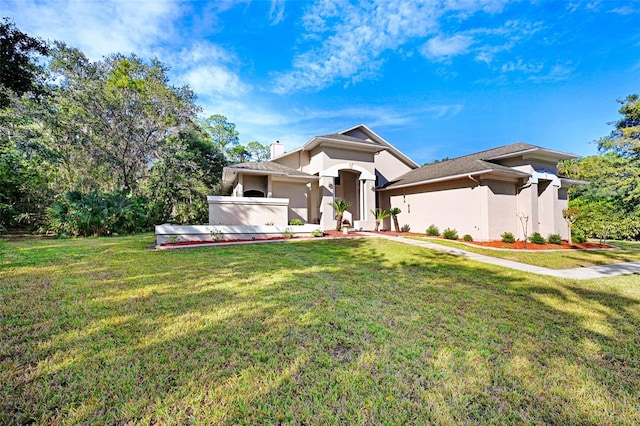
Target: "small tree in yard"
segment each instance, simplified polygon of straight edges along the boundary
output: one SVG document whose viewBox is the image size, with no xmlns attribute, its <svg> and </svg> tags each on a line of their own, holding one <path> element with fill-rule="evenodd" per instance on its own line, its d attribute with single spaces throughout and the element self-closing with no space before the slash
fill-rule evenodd
<svg viewBox="0 0 640 426">
<path fill-rule="evenodd" d="M 525 213 L 519 213 L 518 216 L 520 220 L 523 229 L 524 249 L 527 249 L 528 231 L 528 224 L 529 216 L 524 214 Z"/>
<path fill-rule="evenodd" d="M 393 220 L 394 224 L 394 227 L 396 232 L 400 232 L 400 229 L 397 216 L 401 213 L 400 209 L 396 207 L 389 209 L 388 212 L 391 216 Z"/>
<path fill-rule="evenodd" d="M 335 211 L 336 225 L 336 231 L 340 231 L 342 227 L 342 219 L 344 212 L 348 210 L 351 205 L 352 204 L 343 199 L 337 199 L 332 203 L 329 204 L 333 206 Z"/>
<path fill-rule="evenodd" d="M 578 208 L 573 207 L 569 208 L 563 209 L 562 213 L 564 218 L 568 225 L 568 240 L 569 244 L 572 244 L 572 226 L 573 222 L 577 219 L 579 212 Z"/>
<path fill-rule="evenodd" d="M 375 218 L 375 232 L 378 232 L 381 221 L 385 219 L 390 216 L 390 212 L 389 211 L 378 208 L 374 209 L 376 210 L 371 210 L 371 211 Z"/>
</svg>

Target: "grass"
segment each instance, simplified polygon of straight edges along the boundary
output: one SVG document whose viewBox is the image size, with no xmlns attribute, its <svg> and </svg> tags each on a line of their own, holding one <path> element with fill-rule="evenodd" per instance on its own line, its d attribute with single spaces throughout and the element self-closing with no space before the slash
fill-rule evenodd
<svg viewBox="0 0 640 426">
<path fill-rule="evenodd" d="M 640 424 L 640 289 L 637 275 L 581 282 L 526 274 L 381 239 L 313 240 L 293 243 L 263 244 L 168 251 L 144 251 L 153 241 L 153 236 L 0 242 L 0 424 L 275 424 L 475 424 L 479 423 Z"/>
<path fill-rule="evenodd" d="M 640 261 L 640 242 L 620 241 L 613 241 L 608 243 L 619 247 L 621 250 L 572 250 L 538 251 L 494 250 L 453 241 L 431 238 L 413 237 L 417 239 L 422 240 L 485 255 L 553 269 L 560 269 L 582 267 L 588 267 L 607 264 L 634 261 Z"/>
</svg>

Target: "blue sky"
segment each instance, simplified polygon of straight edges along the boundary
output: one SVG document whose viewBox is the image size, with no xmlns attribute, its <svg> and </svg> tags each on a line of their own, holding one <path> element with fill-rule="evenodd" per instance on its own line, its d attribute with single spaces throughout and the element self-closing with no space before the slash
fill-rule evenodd
<svg viewBox="0 0 640 426">
<path fill-rule="evenodd" d="M 608 122 L 618 119 L 616 100 L 640 91 L 640 1 L 531 1 L 476 0 L 343 2 L 339 1 L 136 1 L 85 0 L 79 1 L 3 0 L 2 16 L 10 16 L 21 30 L 44 39 L 64 41 L 96 59 L 113 52 L 158 58 L 170 67 L 173 84 L 190 84 L 205 115 L 222 114 L 237 126 L 242 144 L 254 140 L 267 144 L 279 139 L 289 150 L 299 147 L 315 135 L 334 133 L 362 122 L 420 164 L 520 141 L 584 155 L 595 154 L 596 146 L 591 142 L 611 132 Z"/>
</svg>

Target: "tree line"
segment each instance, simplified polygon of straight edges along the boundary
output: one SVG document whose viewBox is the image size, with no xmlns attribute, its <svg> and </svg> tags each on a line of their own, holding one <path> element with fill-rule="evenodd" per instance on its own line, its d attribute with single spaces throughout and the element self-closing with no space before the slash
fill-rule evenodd
<svg viewBox="0 0 640 426">
<path fill-rule="evenodd" d="M 203 118 L 194 93 L 189 87 L 170 84 L 167 66 L 156 59 L 148 60 L 132 55 L 113 54 L 96 61 L 89 60 L 84 53 L 61 42 L 46 43 L 19 30 L 7 17 L 0 24 L 0 230 L 17 228 L 73 235 L 100 235 L 151 229 L 154 224 L 167 222 L 202 223 L 207 221 L 206 195 L 219 193 L 222 168 L 231 163 L 268 159 L 268 148 L 255 141 L 241 146 L 235 125 L 220 114 Z"/>
<path fill-rule="evenodd" d="M 568 177 L 588 181 L 589 184 L 572 188 L 570 195 L 569 208 L 564 214 L 572 223 L 573 232 L 582 237 L 596 237 L 606 239 L 640 239 L 640 98 L 636 93 L 619 101 L 621 118 L 615 122 L 610 123 L 613 127 L 611 134 L 597 141 L 599 155 L 589 156 L 578 160 L 566 161 L 561 164 L 561 172 Z"/>
</svg>

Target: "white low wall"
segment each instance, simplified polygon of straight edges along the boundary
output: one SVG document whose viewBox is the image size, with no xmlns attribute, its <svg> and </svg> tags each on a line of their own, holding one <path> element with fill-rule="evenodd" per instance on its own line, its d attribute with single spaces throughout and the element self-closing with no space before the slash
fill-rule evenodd
<svg viewBox="0 0 640 426">
<path fill-rule="evenodd" d="M 207 199 L 209 206 L 209 224 L 229 226 L 244 225 L 260 226 L 268 223 L 277 226 L 287 226 L 289 220 L 288 218 L 289 198 L 283 198 L 234 197 L 228 196 L 208 196 Z"/>
<path fill-rule="evenodd" d="M 314 230 L 320 230 L 320 226 L 311 224 L 301 225 L 275 226 L 229 226 L 207 225 L 178 225 L 164 224 L 155 226 L 156 240 L 156 245 L 179 242 L 196 241 L 215 241 L 217 237 L 219 241 L 238 240 L 246 240 L 282 237 L 287 230 L 291 232 L 296 236 L 302 236 L 309 237 Z"/>
</svg>

